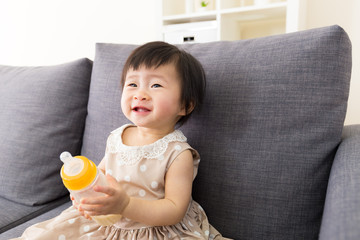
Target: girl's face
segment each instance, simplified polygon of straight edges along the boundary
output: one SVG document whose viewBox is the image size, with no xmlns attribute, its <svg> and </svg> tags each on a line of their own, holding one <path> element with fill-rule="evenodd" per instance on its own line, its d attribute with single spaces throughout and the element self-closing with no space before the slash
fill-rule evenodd
<svg viewBox="0 0 360 240">
<path fill-rule="evenodd" d="M 135 71 L 130 68 L 127 73 L 124 85 L 121 101 L 122 110 L 125 116 L 137 126 L 149 128 L 173 130 L 177 121 L 183 116 L 185 115 L 185 110 L 181 102 L 180 94 L 181 94 L 181 81 L 173 64 L 165 64 L 167 65 L 162 65 L 157 68 L 149 68 L 141 67 Z"/>
</svg>

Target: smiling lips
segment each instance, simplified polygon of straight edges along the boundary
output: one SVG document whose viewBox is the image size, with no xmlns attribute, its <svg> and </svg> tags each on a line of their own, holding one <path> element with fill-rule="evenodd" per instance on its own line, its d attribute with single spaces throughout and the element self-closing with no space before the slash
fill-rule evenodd
<svg viewBox="0 0 360 240">
<path fill-rule="evenodd" d="M 145 107 L 139 106 L 135 106 L 137 107 L 133 107 L 132 110 L 133 111 L 141 113 L 146 112 L 150 112 L 151 110 Z"/>
</svg>

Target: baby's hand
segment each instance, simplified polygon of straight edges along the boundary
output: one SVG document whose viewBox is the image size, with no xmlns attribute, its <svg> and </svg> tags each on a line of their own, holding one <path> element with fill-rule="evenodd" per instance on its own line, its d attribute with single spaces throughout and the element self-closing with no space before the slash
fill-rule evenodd
<svg viewBox="0 0 360 240">
<path fill-rule="evenodd" d="M 70 199 L 72 200 L 72 204 L 74 208 L 75 208 L 79 211 L 80 215 L 81 215 L 88 219 L 90 219 L 92 218 L 83 212 L 85 211 L 80 210 L 79 207 L 80 204 L 78 203 L 72 195 L 70 195 Z"/>
<path fill-rule="evenodd" d="M 106 175 L 109 186 L 95 186 L 93 191 L 100 192 L 106 194 L 106 196 L 102 197 L 86 198 L 82 199 L 78 209 L 82 211 L 91 216 L 105 215 L 112 214 L 122 214 L 124 210 L 127 206 L 129 204 L 130 198 L 122 187 L 121 184 L 116 181 L 116 179 L 109 175 Z"/>
</svg>

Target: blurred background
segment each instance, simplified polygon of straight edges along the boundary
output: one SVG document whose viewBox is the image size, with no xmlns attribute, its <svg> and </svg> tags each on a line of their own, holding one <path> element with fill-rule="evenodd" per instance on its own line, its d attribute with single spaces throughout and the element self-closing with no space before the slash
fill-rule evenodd
<svg viewBox="0 0 360 240">
<path fill-rule="evenodd" d="M 360 63 L 360 28 L 358 24 L 360 20 L 360 0 L 354 0 L 211 0 L 205 1 L 193 0 L 41 0 L 0 0 L 0 65 L 6 65 L 29 66 L 58 64 L 84 57 L 93 59 L 95 51 L 95 42 L 138 44 L 156 40 L 163 40 L 171 43 L 216 41 L 223 40 L 239 40 L 297 31 L 337 24 L 344 28 L 349 35 L 353 45 L 353 65 L 350 94 L 347 114 L 345 124 L 360 124 L 360 71 L 358 67 Z"/>
</svg>

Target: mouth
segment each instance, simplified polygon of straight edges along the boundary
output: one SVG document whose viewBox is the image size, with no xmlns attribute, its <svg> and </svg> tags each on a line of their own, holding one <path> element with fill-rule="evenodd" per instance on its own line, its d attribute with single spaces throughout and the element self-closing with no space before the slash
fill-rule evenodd
<svg viewBox="0 0 360 240">
<path fill-rule="evenodd" d="M 151 110 L 145 107 L 139 106 L 135 106 L 137 107 L 133 107 L 132 110 L 132 111 L 141 113 L 144 112 L 150 112 Z"/>
</svg>

